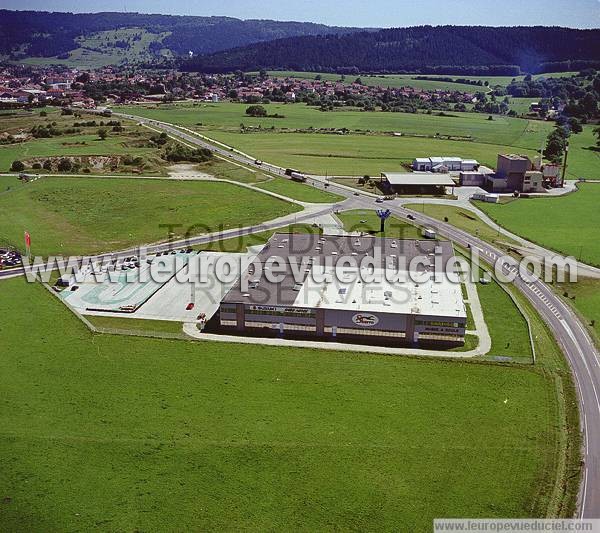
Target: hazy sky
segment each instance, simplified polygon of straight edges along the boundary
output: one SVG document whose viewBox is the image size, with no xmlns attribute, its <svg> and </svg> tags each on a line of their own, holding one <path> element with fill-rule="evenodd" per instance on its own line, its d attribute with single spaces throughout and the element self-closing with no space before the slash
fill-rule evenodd
<svg viewBox="0 0 600 533">
<path fill-rule="evenodd" d="M 429 24 L 502 25 L 555 25 L 585 28 L 600 28 L 600 0 L 366 0 L 171 0 L 167 2 L 156 0 L 104 0 L 100 2 L 89 0 L 1 0 L 0 7 L 8 9 L 24 9 L 79 12 L 118 11 L 191 15 L 222 15 L 246 19 L 255 18 L 282 20 L 312 21 L 332 25 L 386 27 Z"/>
</svg>

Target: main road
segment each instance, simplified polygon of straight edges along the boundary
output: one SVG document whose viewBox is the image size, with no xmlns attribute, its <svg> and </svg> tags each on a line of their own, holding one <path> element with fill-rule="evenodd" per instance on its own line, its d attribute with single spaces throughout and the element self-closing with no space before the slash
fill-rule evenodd
<svg viewBox="0 0 600 533">
<path fill-rule="evenodd" d="M 405 218 L 410 214 L 415 224 L 434 228 L 439 234 L 463 247 L 477 250 L 483 260 L 494 265 L 502 258 L 502 273 L 515 278 L 513 283 L 531 303 L 551 330 L 569 363 L 575 379 L 579 402 L 581 422 L 584 440 L 584 457 L 583 474 L 578 504 L 578 516 L 584 518 L 600 518 L 600 355 L 585 326 L 571 308 L 541 280 L 528 280 L 517 274 L 519 266 L 514 258 L 505 256 L 501 250 L 474 236 L 451 225 L 417 212 L 408 210 L 387 201 L 386 206 L 398 217 Z M 207 138 L 191 130 L 168 123 L 128 114 L 113 112 L 113 116 L 133 120 L 148 127 L 163 131 L 178 139 L 195 146 L 207 148 L 217 155 L 235 162 L 257 168 L 256 160 L 249 155 Z M 288 225 L 279 220 L 249 228 L 229 230 L 221 233 L 194 237 L 182 242 L 160 244 L 153 247 L 151 251 L 162 251 L 176 245 L 190 245 L 203 244 L 217 239 L 234 237 Z M 345 201 L 335 205 L 336 209 L 374 208 L 374 195 L 361 193 L 357 196 L 355 190 L 339 184 L 329 183 L 328 188 L 345 197 Z M 296 221 L 310 220 L 321 214 L 331 212 L 331 206 L 324 206 L 322 210 L 308 214 L 297 214 Z M 278 175 L 283 172 L 283 168 L 263 161 L 259 167 Z M 308 184 L 324 187 L 323 179 L 309 176 Z M 119 258 L 135 254 L 135 250 L 126 250 L 118 253 Z"/>
</svg>

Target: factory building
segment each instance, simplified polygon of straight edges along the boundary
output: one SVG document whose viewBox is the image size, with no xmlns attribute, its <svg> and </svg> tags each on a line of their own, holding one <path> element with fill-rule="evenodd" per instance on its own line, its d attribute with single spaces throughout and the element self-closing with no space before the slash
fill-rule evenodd
<svg viewBox="0 0 600 533">
<path fill-rule="evenodd" d="M 420 158 L 413 159 L 412 168 L 414 171 L 425 172 L 440 172 L 444 173 L 454 171 L 469 171 L 476 170 L 479 165 L 478 161 L 471 159 L 463 159 L 458 157 L 440 156 L 432 156 L 434 157 Z"/>
<path fill-rule="evenodd" d="M 221 301 L 219 315 L 220 329 L 236 333 L 356 341 L 388 344 L 425 345 L 463 345 L 467 316 L 460 283 L 456 283 L 444 275 L 435 276 L 435 256 L 441 266 L 455 257 L 452 245 L 449 241 L 405 240 L 367 236 L 324 236 L 304 234 L 274 234 L 247 270 Z M 281 278 L 277 282 L 269 281 L 264 274 L 269 268 L 269 261 L 273 256 L 283 259 L 277 271 Z M 335 260 L 342 257 L 356 259 L 357 265 L 341 266 Z M 420 265 L 411 267 L 413 258 L 426 258 Z M 379 274 L 379 279 L 369 281 L 368 274 Z M 367 268 L 363 264 L 364 257 L 371 262 Z M 301 257 L 305 263 L 299 268 L 298 262 Z M 263 275 L 257 275 L 258 264 Z"/>
</svg>

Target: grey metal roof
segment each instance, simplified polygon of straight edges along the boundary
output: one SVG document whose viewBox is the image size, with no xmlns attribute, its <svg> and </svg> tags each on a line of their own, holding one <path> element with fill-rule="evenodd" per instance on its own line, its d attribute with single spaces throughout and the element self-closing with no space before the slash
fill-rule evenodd
<svg viewBox="0 0 600 533">
<path fill-rule="evenodd" d="M 418 173 L 382 173 L 382 176 L 386 178 L 391 185 L 413 185 L 436 186 L 454 186 L 455 184 L 449 174 L 443 173 Z"/>
</svg>

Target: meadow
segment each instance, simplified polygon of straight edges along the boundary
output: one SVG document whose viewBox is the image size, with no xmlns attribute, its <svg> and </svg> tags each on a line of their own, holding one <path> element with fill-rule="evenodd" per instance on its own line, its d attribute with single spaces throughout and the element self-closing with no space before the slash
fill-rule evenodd
<svg viewBox="0 0 600 533">
<path fill-rule="evenodd" d="M 268 115 L 279 115 L 284 118 L 253 118 L 244 114 L 248 104 L 225 103 L 198 104 L 140 105 L 118 108 L 125 112 L 175 123 L 197 130 L 211 138 L 235 147 L 260 159 L 311 173 L 325 175 L 377 175 L 383 171 L 397 171 L 415 158 L 436 155 L 453 155 L 465 158 L 473 158 L 490 167 L 496 167 L 497 153 L 517 153 L 535 157 L 552 128 L 554 123 L 495 115 L 491 121 L 486 114 L 453 112 L 445 115 L 420 113 L 369 112 L 342 108 L 327 113 L 303 104 L 265 104 Z M 596 141 L 593 135 L 593 126 L 587 125 L 582 133 L 572 136 L 567 176 L 572 179 L 584 176 L 591 179 L 600 178 L 600 153 L 595 148 Z"/>
<path fill-rule="evenodd" d="M 595 183 L 580 183 L 578 191 L 562 197 L 551 198 L 520 199 L 504 204 L 495 204 L 476 202 L 477 207 L 483 211 L 496 222 L 512 232 L 540 245 L 593 265 L 600 265 L 600 243 L 597 237 L 597 229 L 600 225 L 600 214 L 598 207 L 600 200 L 600 186 Z"/>
<path fill-rule="evenodd" d="M 552 360 L 547 368 L 405 358 L 274 347 L 171 341 L 92 334 L 40 285 L 16 280 L 4 281 L 0 295 L 0 342 L 4 407 L 0 416 L 0 469 L 3 479 L 2 524 L 6 530 L 203 530 L 360 529 L 429 531 L 434 516 L 523 517 L 571 513 L 572 501 L 561 511 L 554 510 L 552 493 L 564 436 L 560 395 L 559 360 Z M 553 349 L 542 352 L 549 362 Z"/>
<path fill-rule="evenodd" d="M 478 76 L 443 74 L 420 75 L 414 74 L 397 74 L 379 75 L 346 75 L 343 81 L 347 83 L 354 82 L 359 76 L 363 84 L 370 86 L 376 86 L 396 88 L 401 87 L 411 87 L 426 90 L 454 90 L 465 92 L 487 91 L 488 87 L 456 82 L 457 79 L 467 79 L 473 81 L 487 82 L 491 87 L 498 86 L 506 86 L 514 79 L 521 81 L 525 76 Z M 315 79 L 318 75 L 322 80 L 333 81 L 341 81 L 340 74 L 293 71 L 268 71 L 269 76 L 284 78 Z M 533 76 L 534 80 L 541 77 L 571 77 L 577 72 L 562 72 L 560 73 L 547 73 Z M 431 78 L 447 77 L 454 81 L 440 81 L 433 79 L 413 79 L 417 76 L 423 76 Z"/>
<path fill-rule="evenodd" d="M 1 181 L 0 211 L 9 215 L 0 219 L 0 240 L 21 246 L 24 231 L 30 231 L 33 255 L 68 255 L 91 254 L 122 249 L 130 246 L 164 240 L 170 237 L 166 225 L 175 224 L 173 238 L 184 238 L 189 229 L 193 235 L 254 224 L 301 210 L 298 206 L 249 189 L 226 183 L 158 180 L 138 178 L 67 178 L 44 177 L 34 182 L 24 184 L 13 178 L 4 177 Z"/>
</svg>

